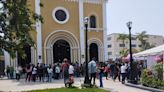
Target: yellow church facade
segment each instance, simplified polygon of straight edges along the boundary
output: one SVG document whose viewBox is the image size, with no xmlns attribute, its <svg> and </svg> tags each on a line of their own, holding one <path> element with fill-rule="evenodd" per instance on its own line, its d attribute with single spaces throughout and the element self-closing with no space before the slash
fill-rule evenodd
<svg viewBox="0 0 164 92">
<path fill-rule="evenodd" d="M 30 32 L 32 37 L 36 43 L 36 48 L 30 46 L 30 50 L 28 54 L 31 55 L 26 59 L 30 59 L 30 63 L 41 63 L 50 64 L 58 62 L 62 62 L 63 58 L 68 58 L 70 62 L 76 62 L 83 63 L 85 60 L 85 35 L 86 29 L 84 25 L 84 20 L 87 16 L 89 20 L 88 25 L 88 40 L 87 38 L 88 46 L 88 60 L 91 60 L 91 58 L 95 57 L 97 61 L 101 62 L 107 60 L 107 45 L 106 40 L 107 34 L 106 19 L 106 4 L 107 0 L 28 0 L 31 8 L 35 13 L 39 14 L 43 17 L 44 23 L 37 22 L 34 26 L 36 30 L 37 31 Z M 8 60 L 9 56 L 9 55 L 5 54 L 5 61 L 9 61 L 5 64 L 8 65 L 17 65 L 17 63 L 13 63 L 11 64 L 11 60 Z M 15 59 L 14 62 L 18 62 L 19 59 Z M 40 6 L 40 3 L 42 3 L 43 7 Z"/>
</svg>

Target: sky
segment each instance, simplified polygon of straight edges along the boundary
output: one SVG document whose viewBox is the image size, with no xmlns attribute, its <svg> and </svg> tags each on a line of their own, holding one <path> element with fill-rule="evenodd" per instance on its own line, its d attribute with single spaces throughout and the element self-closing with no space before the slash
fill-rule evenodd
<svg viewBox="0 0 164 92">
<path fill-rule="evenodd" d="M 115 33 L 124 33 L 128 34 L 128 32 L 129 32 L 127 27 L 126 24 L 128 21 L 132 21 L 132 34 L 139 33 L 145 30 L 149 34 L 156 35 L 160 35 L 164 36 L 164 0 L 108 0 L 107 7 L 107 29 L 108 34 Z"/>
</svg>

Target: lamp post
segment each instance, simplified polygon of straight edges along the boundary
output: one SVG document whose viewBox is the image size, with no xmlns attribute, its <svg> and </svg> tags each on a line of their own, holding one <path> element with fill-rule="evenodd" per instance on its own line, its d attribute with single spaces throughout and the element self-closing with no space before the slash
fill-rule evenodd
<svg viewBox="0 0 164 92">
<path fill-rule="evenodd" d="M 85 77 L 84 84 L 86 84 L 90 85 L 90 82 L 88 74 L 88 53 L 87 48 L 88 50 L 88 45 L 87 41 L 88 39 L 87 35 L 88 29 L 88 19 L 89 21 L 88 17 L 85 17 L 84 21 L 85 27 L 85 32 L 86 30 L 85 35 L 85 46 L 86 44 L 85 49 L 85 55 L 86 69 L 86 73 Z"/>
<path fill-rule="evenodd" d="M 133 62 L 132 51 L 131 40 L 131 36 L 132 22 L 130 20 L 128 23 L 127 21 L 127 26 L 129 30 L 129 47 L 130 61 L 130 78 L 129 82 L 131 83 L 135 83 L 134 74 L 135 76 L 134 71 Z"/>
</svg>

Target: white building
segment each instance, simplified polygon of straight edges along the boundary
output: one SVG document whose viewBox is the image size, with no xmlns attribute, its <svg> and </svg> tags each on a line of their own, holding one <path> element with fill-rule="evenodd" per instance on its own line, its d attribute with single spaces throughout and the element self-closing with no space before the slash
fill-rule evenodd
<svg viewBox="0 0 164 92">
<path fill-rule="evenodd" d="M 114 59 L 118 57 L 119 57 L 120 51 L 124 48 L 129 48 L 129 40 L 128 38 L 125 42 L 125 46 L 120 39 L 119 41 L 118 39 L 119 35 L 119 33 L 112 33 L 114 34 L 110 34 L 107 36 L 108 54 L 108 59 Z M 149 41 L 150 45 L 158 46 L 164 44 L 164 38 L 163 36 L 155 35 L 148 35 L 147 41 L 148 43 Z M 141 49 L 141 43 L 137 38 L 136 40 L 136 35 L 132 35 L 132 48 L 137 49 L 135 50 L 140 51 Z"/>
</svg>

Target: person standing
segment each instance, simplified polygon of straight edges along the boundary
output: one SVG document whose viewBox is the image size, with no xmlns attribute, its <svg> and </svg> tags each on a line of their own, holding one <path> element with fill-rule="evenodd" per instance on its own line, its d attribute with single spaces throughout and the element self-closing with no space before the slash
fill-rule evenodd
<svg viewBox="0 0 164 92">
<path fill-rule="evenodd" d="M 60 70 L 60 66 L 59 63 L 58 63 L 55 68 L 56 78 L 54 79 L 59 79 Z"/>
<path fill-rule="evenodd" d="M 119 82 L 120 80 L 120 68 L 118 63 L 115 63 L 114 74 L 114 82 L 118 76 L 118 78 Z"/>
<path fill-rule="evenodd" d="M 52 68 L 50 64 L 48 68 L 47 67 L 48 77 L 48 82 L 52 82 L 53 69 Z"/>
<path fill-rule="evenodd" d="M 81 63 L 79 70 L 80 76 L 81 77 L 84 75 L 83 66 Z"/>
<path fill-rule="evenodd" d="M 6 70 L 6 74 L 9 80 L 10 78 L 10 68 L 7 64 Z"/>
<path fill-rule="evenodd" d="M 40 83 L 42 80 L 44 83 L 43 72 L 43 68 L 42 64 L 39 64 L 38 69 L 38 75 Z"/>
<path fill-rule="evenodd" d="M 36 81 L 37 69 L 35 65 L 33 65 L 32 72 L 32 79 L 34 83 Z"/>
<path fill-rule="evenodd" d="M 123 63 L 122 67 L 121 65 L 121 70 L 122 80 L 122 84 L 126 83 L 125 82 L 126 75 L 127 71 L 127 68 L 125 64 Z"/>
<path fill-rule="evenodd" d="M 68 79 L 69 81 L 69 71 L 68 73 L 69 66 L 67 58 L 64 58 L 62 66 L 62 72 L 64 77 L 64 81 L 65 87 L 67 87 L 66 82 Z"/>
<path fill-rule="evenodd" d="M 10 68 L 10 78 L 13 79 L 14 77 L 14 67 L 12 65 Z"/>
<path fill-rule="evenodd" d="M 19 82 L 20 78 L 20 74 L 22 69 L 21 66 L 17 66 L 19 67 L 16 67 L 16 80 L 18 80 Z"/>
<path fill-rule="evenodd" d="M 74 74 L 74 68 L 72 64 L 73 63 L 70 63 L 69 68 L 69 76 L 73 76 Z"/>
<path fill-rule="evenodd" d="M 27 75 L 26 76 L 26 80 L 25 81 L 29 80 L 27 81 L 30 82 L 32 73 L 32 68 L 30 64 L 28 65 L 27 65 L 26 69 Z"/>
<path fill-rule="evenodd" d="M 112 60 L 110 67 L 110 75 L 112 79 L 114 79 L 115 67 L 115 65 L 113 61 Z"/>
<path fill-rule="evenodd" d="M 89 62 L 88 66 L 89 66 L 90 77 L 90 81 L 92 85 L 92 78 L 93 80 L 93 85 L 95 85 L 96 73 L 96 65 L 95 58 L 94 58 Z"/>
<path fill-rule="evenodd" d="M 106 80 L 108 80 L 108 77 L 109 69 L 107 65 L 105 65 L 104 73 L 105 73 Z"/>
<path fill-rule="evenodd" d="M 103 78 L 104 68 L 102 64 L 98 65 L 100 66 L 99 69 L 100 69 L 99 76 L 100 83 L 100 87 L 103 87 L 103 83 L 102 78 Z"/>
</svg>

